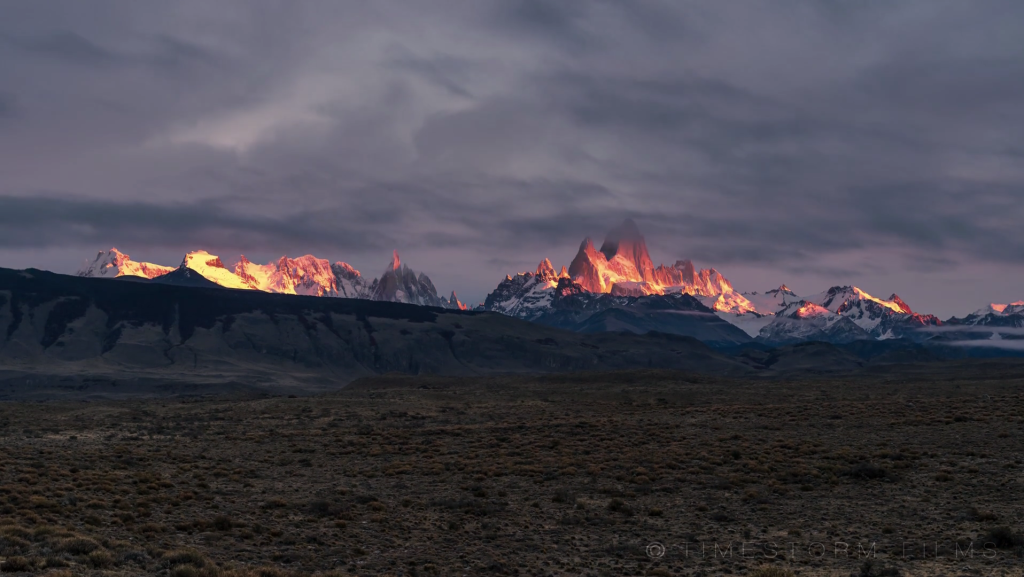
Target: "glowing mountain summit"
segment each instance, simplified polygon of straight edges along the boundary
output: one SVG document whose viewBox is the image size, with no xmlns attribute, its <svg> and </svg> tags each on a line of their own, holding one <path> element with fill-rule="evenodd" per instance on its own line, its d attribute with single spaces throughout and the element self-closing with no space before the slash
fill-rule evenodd
<svg viewBox="0 0 1024 577">
<path fill-rule="evenodd" d="M 174 267 L 163 266 L 145 262 L 132 261 L 128 255 L 120 252 L 116 247 L 106 251 L 100 251 L 92 262 L 87 261 L 76 275 L 86 277 L 102 277 L 112 278 L 124 276 L 137 276 L 151 279 L 168 273 L 174 270 Z"/>
</svg>

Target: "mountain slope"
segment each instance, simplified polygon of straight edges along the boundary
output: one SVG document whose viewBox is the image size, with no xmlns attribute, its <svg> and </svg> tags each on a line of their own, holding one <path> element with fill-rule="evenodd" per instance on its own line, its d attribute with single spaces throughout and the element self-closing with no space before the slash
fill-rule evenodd
<svg viewBox="0 0 1024 577">
<path fill-rule="evenodd" d="M 35 270 L 19 271 L 0 269 L 0 361 L 7 374 L 44 374 L 51 384 L 83 385 L 85 378 L 113 379 L 118 382 L 219 382 L 282 383 L 309 388 L 335 388 L 357 377 L 395 371 L 407 373 L 466 374 L 659 367 L 711 372 L 746 373 L 748 367 L 713 352 L 695 339 L 607 333 L 584 335 L 494 314 L 361 300 L 317 298 L 215 288 L 197 288 L 146 282 L 120 282 L 60 275 Z"/>
<path fill-rule="evenodd" d="M 542 263 L 537 273 L 526 273 L 506 278 L 484 303 L 487 309 L 538 323 L 580 332 L 621 331 L 643 334 L 651 331 L 692 337 L 715 346 L 728 346 L 748 342 L 751 338 L 740 329 L 717 317 L 713 311 L 691 295 L 679 293 L 660 295 L 630 296 L 590 292 L 566 276 L 553 276 Z"/>
<path fill-rule="evenodd" d="M 205 288 L 221 288 L 220 286 L 207 279 L 193 270 L 186 267 L 181 267 L 169 273 L 149 279 L 137 279 L 137 282 L 146 282 L 156 284 L 165 284 L 179 286 L 183 286 Z M 126 280 L 129 278 L 135 279 L 135 277 L 121 277 Z"/>
</svg>

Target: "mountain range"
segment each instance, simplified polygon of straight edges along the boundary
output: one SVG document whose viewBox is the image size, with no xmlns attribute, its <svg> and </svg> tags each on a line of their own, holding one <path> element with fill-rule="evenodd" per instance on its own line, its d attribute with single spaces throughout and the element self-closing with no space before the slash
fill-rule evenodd
<svg viewBox="0 0 1024 577">
<path fill-rule="evenodd" d="M 969 371 L 986 367 L 997 371 L 1010 360 L 974 362 L 973 357 L 1008 356 L 985 346 L 960 347 L 945 337 L 917 344 L 904 338 L 855 341 L 843 344 L 808 342 L 771 347 L 757 342 L 715 347 L 694 338 L 652 330 L 634 334 L 648 312 L 657 324 L 661 318 L 706 319 L 709 325 L 677 325 L 681 330 L 702 330 L 722 343 L 731 326 L 690 295 L 678 293 L 633 298 L 587 292 L 557 296 L 582 305 L 585 310 L 559 309 L 570 316 L 588 317 L 575 332 L 492 312 L 461 310 L 361 299 L 331 298 L 223 288 L 185 267 L 151 279 L 135 276 L 116 281 L 56 274 L 33 269 L 0 269 L 0 400 L 159 395 L 255 394 L 330 391 L 361 377 L 393 373 L 457 376 L 543 372 L 672 369 L 699 374 L 777 378 L 861 373 L 887 376 L 948 369 L 954 363 L 971 363 Z M 980 314 L 958 329 L 970 332 L 982 323 L 1014 318 L 1022 304 Z M 1012 333 L 1019 324 L 999 329 Z M 573 281 L 560 279 L 563 290 Z M 940 363 L 929 370 L 921 363 Z"/>
<path fill-rule="evenodd" d="M 654 266 L 644 239 L 635 223 L 628 219 L 608 233 L 599 251 L 590 237 L 584 240 L 569 267 L 556 274 L 549 259 L 542 261 L 536 271 L 507 276 L 486 299 L 484 309 L 532 321 L 578 331 L 621 330 L 640 333 L 656 331 L 693 336 L 713 345 L 736 345 L 751 342 L 777 346 L 816 340 L 836 344 L 860 341 L 902 339 L 918 342 L 939 339 L 949 344 L 1012 336 L 1012 327 L 1024 327 L 1024 302 L 992 306 L 961 319 L 942 321 L 934 315 L 918 313 L 896 294 L 880 299 L 855 286 L 833 286 L 820 293 L 801 297 L 784 285 L 761 293 L 736 291 L 730 281 L 714 268 L 697 270 L 690 260 L 677 260 L 673 266 Z"/>
<path fill-rule="evenodd" d="M 401 262 L 397 250 L 381 276 L 368 282 L 357 269 L 342 261 L 332 264 L 327 260 L 308 255 L 295 258 L 283 256 L 275 262 L 262 265 L 253 263 L 242 254 L 229 269 L 219 257 L 202 250 L 187 253 L 178 267 L 172 267 L 143 262 L 132 261 L 128 255 L 113 248 L 99 253 L 78 271 L 77 276 L 95 278 L 145 279 L 159 283 L 169 283 L 168 276 L 176 271 L 189 271 L 221 287 L 284 294 L 326 297 L 350 298 L 404 303 L 445 308 L 466 309 L 453 290 L 449 299 L 439 296 L 432 282 L 425 274 L 416 272 Z"/>
<path fill-rule="evenodd" d="M 609 332 L 664 333 L 695 337 L 713 346 L 728 347 L 754 342 L 773 347 L 808 341 L 821 341 L 836 344 L 875 340 L 906 339 L 917 343 L 932 340 L 969 345 L 984 340 L 1007 349 L 1016 346 L 1009 342 L 1024 334 L 1024 301 L 1006 305 L 994 304 L 961 319 L 940 320 L 933 315 L 916 312 L 895 293 L 883 300 L 855 286 L 833 286 L 817 294 L 800 297 L 785 285 L 763 292 L 739 292 L 716 268 L 697 269 L 690 260 L 677 260 L 670 266 L 654 264 L 638 226 L 629 218 L 606 235 L 598 250 L 591 238 L 584 239 L 570 264 L 557 270 L 548 258 L 541 261 L 535 271 L 506 276 L 475 310 L 495 312 L 540 324 L 583 333 Z M 229 267 L 217 256 L 201 250 L 188 253 L 177 267 L 135 261 L 116 249 L 100 252 L 77 273 L 82 277 L 130 279 L 155 283 L 200 286 L 202 279 L 220 287 L 284 294 L 394 302 L 461 310 L 467 309 L 454 292 L 447 298 L 439 295 L 430 277 L 403 264 L 396 250 L 381 276 L 369 281 L 346 262 L 334 262 L 308 255 L 258 265 L 241 256 Z"/>
<path fill-rule="evenodd" d="M 0 268 L 0 400 L 23 396 L 166 394 L 180 392 L 210 393 L 229 390 L 321 391 L 334 389 L 357 378 L 395 372 L 411 374 L 466 375 L 645 368 L 666 368 L 720 374 L 750 374 L 759 370 L 753 363 L 724 356 L 694 338 L 662 334 L 576 333 L 492 313 L 367 300 L 278 294 L 255 290 L 228 290 L 204 279 L 191 269 L 178 269 L 152 280 L 141 277 L 116 281 L 62 275 L 33 269 L 13 270 Z"/>
</svg>

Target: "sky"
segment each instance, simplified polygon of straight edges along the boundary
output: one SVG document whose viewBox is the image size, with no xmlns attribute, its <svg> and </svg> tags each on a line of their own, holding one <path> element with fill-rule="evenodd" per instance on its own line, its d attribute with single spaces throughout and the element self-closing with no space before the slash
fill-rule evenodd
<svg viewBox="0 0 1024 577">
<path fill-rule="evenodd" d="M 73 272 L 97 251 L 115 246 L 138 260 L 176 265 L 187 251 L 203 248 L 231 263 L 242 253 L 255 262 L 308 253 L 350 263 L 370 278 L 381 274 L 396 248 L 408 265 L 429 275 L 442 294 L 454 289 L 467 302 L 479 302 L 506 274 L 535 269 L 544 256 L 567 266 L 586 236 L 599 240 L 627 216 L 638 222 L 656 263 L 687 258 L 720 271 L 740 290 L 767 290 L 783 283 L 804 296 L 849 283 L 883 298 L 896 292 L 916 310 L 945 317 L 1024 297 L 1024 4 L 1019 1 L 664 1 L 546 0 L 284 1 L 244 0 L 152 2 L 11 0 L 0 20 L 0 266 Z"/>
</svg>

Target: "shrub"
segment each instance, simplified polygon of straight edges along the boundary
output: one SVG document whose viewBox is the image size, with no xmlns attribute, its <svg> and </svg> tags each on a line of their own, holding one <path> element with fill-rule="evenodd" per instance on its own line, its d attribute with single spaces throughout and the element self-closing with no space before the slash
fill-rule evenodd
<svg viewBox="0 0 1024 577">
<path fill-rule="evenodd" d="M 576 496 L 570 491 L 566 489 L 558 489 L 552 498 L 552 502 L 557 503 L 574 503 L 576 500 Z"/>
<path fill-rule="evenodd" d="M 31 545 L 29 541 L 20 537 L 12 535 L 0 535 L 0 555 L 5 556 L 11 556 L 28 550 Z"/>
<path fill-rule="evenodd" d="M 279 498 L 272 498 L 264 503 L 263 508 L 268 509 L 280 508 L 284 508 L 288 506 L 288 502 L 286 500 Z"/>
<path fill-rule="evenodd" d="M 751 577 L 794 577 L 793 571 L 778 566 L 770 565 L 764 565 L 756 569 L 751 573 Z"/>
<path fill-rule="evenodd" d="M 623 514 L 630 517 L 633 513 L 632 509 L 620 499 L 615 498 L 608 502 L 607 509 L 610 511 Z"/>
<path fill-rule="evenodd" d="M 982 511 L 975 507 L 970 507 L 965 513 L 965 517 L 970 520 L 981 521 L 998 521 L 998 516 L 990 511 Z"/>
<path fill-rule="evenodd" d="M 195 567 L 204 567 L 207 563 L 207 559 L 198 551 L 190 549 L 183 549 L 169 552 L 164 554 L 163 561 L 168 567 L 173 567 L 181 565 L 191 565 Z"/>
<path fill-rule="evenodd" d="M 24 572 L 33 570 L 33 565 L 27 558 L 20 556 L 13 557 L 9 557 L 0 564 L 0 571 L 7 572 Z"/>
<path fill-rule="evenodd" d="M 854 577 L 899 577 L 900 573 L 898 568 L 890 566 L 891 567 L 881 567 L 873 560 L 870 559 L 865 561 L 861 567 L 859 574 L 854 574 Z"/>
<path fill-rule="evenodd" d="M 132 550 L 134 551 L 125 551 L 120 554 L 118 560 L 118 564 L 133 563 L 141 566 L 145 566 L 147 555 L 144 551 Z"/>
<path fill-rule="evenodd" d="M 45 567 L 49 569 L 50 568 L 60 568 L 67 567 L 68 563 L 63 559 L 57 556 L 50 555 L 46 557 L 45 562 Z M 51 572 L 46 575 L 51 576 L 54 574 Z"/>
<path fill-rule="evenodd" d="M 100 545 L 91 539 L 80 537 L 72 537 L 59 540 L 54 548 L 56 551 L 68 553 L 74 555 L 86 555 L 98 549 Z"/>
<path fill-rule="evenodd" d="M 842 472 L 843 475 L 855 478 L 868 480 L 873 479 L 881 479 L 888 476 L 888 471 L 882 467 L 869 463 L 859 463 Z"/>
<path fill-rule="evenodd" d="M 106 550 L 99 549 L 90 553 L 87 558 L 90 565 L 94 568 L 100 569 L 109 567 L 113 565 L 114 559 Z"/>
<path fill-rule="evenodd" d="M 1024 545 L 1024 537 L 1014 531 L 1007 526 L 1001 526 L 990 529 L 982 540 L 986 543 L 990 543 L 994 544 L 996 548 L 1003 549 L 1011 549 L 1015 547 Z"/>
<path fill-rule="evenodd" d="M 176 567 L 170 571 L 170 577 L 199 577 L 199 571 L 194 567 L 190 565 L 182 565 Z"/>
</svg>

